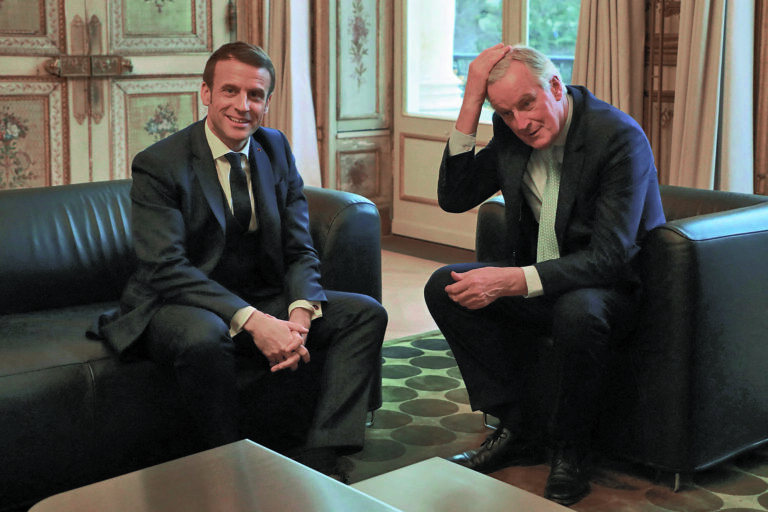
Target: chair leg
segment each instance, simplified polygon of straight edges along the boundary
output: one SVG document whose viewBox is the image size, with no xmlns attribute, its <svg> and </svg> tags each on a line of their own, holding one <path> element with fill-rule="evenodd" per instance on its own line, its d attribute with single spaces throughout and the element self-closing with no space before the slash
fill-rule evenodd
<svg viewBox="0 0 768 512">
<path fill-rule="evenodd" d="M 483 413 L 483 422 L 485 427 L 494 430 L 498 429 L 496 428 L 498 427 L 492 424 L 488 421 L 488 413 L 484 412 Z"/>
<path fill-rule="evenodd" d="M 661 470 L 657 470 L 656 481 L 665 485 L 671 484 L 672 490 L 676 493 L 685 488 L 693 485 L 693 473 L 689 472 L 676 472 L 672 473 Z M 671 477 L 671 482 L 667 479 Z"/>
</svg>

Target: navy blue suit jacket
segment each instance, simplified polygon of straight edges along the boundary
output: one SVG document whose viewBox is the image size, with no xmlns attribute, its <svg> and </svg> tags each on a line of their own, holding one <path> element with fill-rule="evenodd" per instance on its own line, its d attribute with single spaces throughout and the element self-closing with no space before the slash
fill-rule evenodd
<svg viewBox="0 0 768 512">
<path fill-rule="evenodd" d="M 166 303 L 193 306 L 214 312 L 228 325 L 236 311 L 248 305 L 245 300 L 209 277 L 221 258 L 225 246 L 226 200 L 219 182 L 214 160 L 206 139 L 203 119 L 140 152 L 132 163 L 132 235 L 139 267 L 129 281 L 123 294 L 119 312 L 102 320 L 100 333 L 115 350 L 122 353 L 138 339 L 159 307 Z M 299 299 L 322 301 L 326 298 L 320 283 L 320 262 L 310 236 L 307 203 L 303 191 L 303 182 L 296 168 L 293 155 L 286 137 L 279 131 L 262 127 L 252 136 L 249 158 L 256 182 L 254 188 L 259 239 L 257 258 L 261 276 L 265 283 L 258 297 L 284 295 L 288 304 Z"/>
<path fill-rule="evenodd" d="M 450 157 L 446 148 L 440 169 L 438 195 L 440 207 L 449 212 L 464 212 L 476 206 L 500 190 L 505 198 L 509 264 L 520 266 L 535 264 L 540 276 L 545 294 L 560 293 L 579 288 L 622 286 L 639 282 L 634 265 L 642 239 L 649 230 L 664 222 L 652 150 L 642 129 L 632 118 L 614 107 L 594 97 L 587 89 L 577 86 L 567 86 L 573 100 L 573 113 L 564 151 L 555 228 L 561 255 L 559 259 L 535 263 L 535 252 L 538 226 L 522 194 L 523 178 L 532 149 L 523 143 L 496 114 L 493 118 L 493 138 L 484 149 L 475 153 L 471 151 Z"/>
</svg>

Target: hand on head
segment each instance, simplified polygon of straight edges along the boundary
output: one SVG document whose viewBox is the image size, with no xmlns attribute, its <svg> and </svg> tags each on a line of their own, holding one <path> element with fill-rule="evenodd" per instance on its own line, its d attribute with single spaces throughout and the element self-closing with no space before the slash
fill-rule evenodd
<svg viewBox="0 0 768 512">
<path fill-rule="evenodd" d="M 482 51 L 469 65 L 465 90 L 465 98 L 468 94 L 474 99 L 483 103 L 486 97 L 487 82 L 491 71 L 496 64 L 509 52 L 512 46 L 499 43 Z"/>
</svg>

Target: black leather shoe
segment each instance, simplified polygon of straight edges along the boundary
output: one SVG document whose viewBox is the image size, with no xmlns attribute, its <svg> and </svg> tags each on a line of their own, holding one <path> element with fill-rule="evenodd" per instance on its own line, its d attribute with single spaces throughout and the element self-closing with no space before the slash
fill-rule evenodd
<svg viewBox="0 0 768 512">
<path fill-rule="evenodd" d="M 585 451 L 577 448 L 565 446 L 556 448 L 553 454 L 551 469 L 545 488 L 545 498 L 565 506 L 572 505 L 586 496 L 590 491 L 589 477 L 587 467 Z"/>
<path fill-rule="evenodd" d="M 479 449 L 467 451 L 456 455 L 447 460 L 482 473 L 489 473 L 505 467 L 516 465 L 534 465 L 544 462 L 544 452 L 540 445 L 522 440 L 508 429 L 501 427 L 488 436 Z"/>
</svg>

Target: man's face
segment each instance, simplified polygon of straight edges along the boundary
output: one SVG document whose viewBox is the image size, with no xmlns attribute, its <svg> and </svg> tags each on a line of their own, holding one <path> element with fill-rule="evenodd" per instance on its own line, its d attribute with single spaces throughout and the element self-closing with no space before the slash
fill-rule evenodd
<svg viewBox="0 0 768 512">
<path fill-rule="evenodd" d="M 513 61 L 504 77 L 489 85 L 487 89 L 488 98 L 495 111 L 501 116 L 507 126 L 526 144 L 536 149 L 549 147 L 556 139 L 565 123 L 567 113 L 563 98 L 563 86 L 557 76 L 553 77 L 548 90 L 544 89 L 523 63 Z"/>
<path fill-rule="evenodd" d="M 254 67 L 236 60 L 222 60 L 216 64 L 211 88 L 204 82 L 201 87 L 202 103 L 208 107 L 207 123 L 213 133 L 231 149 L 236 151 L 242 149 L 251 135 L 260 127 L 267 112 L 271 98 L 268 94 L 270 85 L 270 75 L 266 69 Z"/>
</svg>

